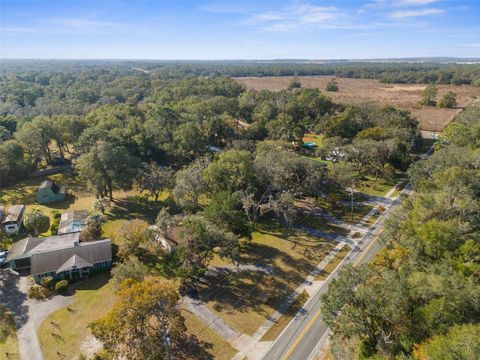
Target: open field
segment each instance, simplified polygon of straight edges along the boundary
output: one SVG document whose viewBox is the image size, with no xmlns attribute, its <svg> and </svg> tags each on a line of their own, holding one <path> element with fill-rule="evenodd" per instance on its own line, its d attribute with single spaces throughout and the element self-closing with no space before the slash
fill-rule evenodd
<svg viewBox="0 0 480 360">
<path fill-rule="evenodd" d="M 383 105 L 391 105 L 398 108 L 410 111 L 415 118 L 419 121 L 421 130 L 435 130 L 440 131 L 455 118 L 461 109 L 443 109 L 418 105 L 425 85 L 413 84 L 385 84 L 373 79 L 362 79 L 336 78 L 339 88 L 339 92 L 325 92 L 325 86 L 332 76 L 305 76 L 299 78 L 303 88 L 318 88 L 323 92 L 327 94 L 336 102 L 355 104 L 369 101 Z M 263 89 L 276 90 L 286 89 L 293 77 L 240 77 L 235 79 L 250 89 L 263 90 Z M 480 97 L 480 88 L 471 86 L 438 85 L 438 98 L 442 97 L 447 91 L 454 91 L 457 95 L 457 101 L 460 108 L 467 106 L 475 97 Z"/>
<path fill-rule="evenodd" d="M 200 292 L 200 297 L 211 310 L 238 331 L 252 335 L 256 330 L 303 281 L 318 263 L 334 248 L 336 244 L 327 240 L 309 236 L 299 231 L 285 231 L 272 221 L 266 221 L 258 226 L 258 230 L 254 232 L 252 241 L 246 244 L 242 257 L 242 263 L 252 264 L 271 271 L 271 277 L 263 271 L 249 271 L 218 273 L 207 277 L 207 283 L 204 290 Z"/>
</svg>

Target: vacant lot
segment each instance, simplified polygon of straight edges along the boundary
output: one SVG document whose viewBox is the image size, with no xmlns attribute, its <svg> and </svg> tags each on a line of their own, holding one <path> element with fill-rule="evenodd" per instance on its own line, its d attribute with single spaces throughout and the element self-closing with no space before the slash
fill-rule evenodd
<svg viewBox="0 0 480 360">
<path fill-rule="evenodd" d="M 457 95 L 457 99 L 460 109 L 443 109 L 423 106 L 419 105 L 422 91 L 426 85 L 412 84 L 387 84 L 381 83 L 377 80 L 336 78 L 339 88 L 339 92 L 329 92 L 328 95 L 336 102 L 355 104 L 369 101 L 384 105 L 391 105 L 398 108 L 410 111 L 419 122 L 421 130 L 434 130 L 436 121 L 436 130 L 441 131 L 450 122 L 454 119 L 456 115 L 476 97 L 480 97 L 480 88 L 471 86 L 456 86 L 438 85 L 440 99 L 448 91 L 454 91 Z M 264 90 L 262 89 L 277 90 L 286 89 L 293 77 L 241 77 L 235 79 L 250 89 Z M 327 82 L 333 77 L 327 76 L 307 76 L 299 78 L 303 87 L 310 88 L 318 88 L 324 92 Z"/>
</svg>

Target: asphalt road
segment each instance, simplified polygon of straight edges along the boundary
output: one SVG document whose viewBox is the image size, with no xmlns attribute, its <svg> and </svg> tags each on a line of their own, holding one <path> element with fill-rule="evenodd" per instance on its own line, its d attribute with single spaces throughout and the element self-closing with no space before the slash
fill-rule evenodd
<svg viewBox="0 0 480 360">
<path fill-rule="evenodd" d="M 379 234 L 382 230 L 383 226 L 385 220 L 392 211 L 400 205 L 400 201 L 398 197 L 392 204 L 387 207 L 385 212 L 379 218 L 372 228 L 367 232 L 365 236 L 343 261 L 337 267 L 326 280 L 323 286 L 313 295 L 309 301 L 289 324 L 265 353 L 262 358 L 264 360 L 306 360 L 312 358 L 318 347 L 322 345 L 328 337 L 329 331 L 328 327 L 322 320 L 320 309 L 321 305 L 320 298 L 326 292 L 331 281 L 337 277 L 340 270 L 346 265 L 350 263 L 357 265 L 370 262 L 381 247 L 377 240 Z M 411 191 L 411 186 L 410 184 L 405 188 L 403 193 L 407 193 Z"/>
</svg>

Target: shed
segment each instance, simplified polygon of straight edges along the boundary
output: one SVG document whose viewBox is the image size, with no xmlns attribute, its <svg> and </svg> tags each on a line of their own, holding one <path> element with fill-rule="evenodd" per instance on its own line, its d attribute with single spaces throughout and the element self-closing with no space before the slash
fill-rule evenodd
<svg viewBox="0 0 480 360">
<path fill-rule="evenodd" d="M 54 202 L 63 201 L 65 198 L 65 187 L 57 185 L 56 183 L 50 180 L 44 180 L 41 184 L 38 190 L 37 195 L 37 203 L 44 204 Z"/>
<path fill-rule="evenodd" d="M 9 207 L 7 211 L 5 216 L 2 221 L 2 227 L 7 234 L 18 234 L 20 230 L 23 223 L 23 219 L 25 211 L 25 205 L 15 205 L 10 207 Z"/>
</svg>

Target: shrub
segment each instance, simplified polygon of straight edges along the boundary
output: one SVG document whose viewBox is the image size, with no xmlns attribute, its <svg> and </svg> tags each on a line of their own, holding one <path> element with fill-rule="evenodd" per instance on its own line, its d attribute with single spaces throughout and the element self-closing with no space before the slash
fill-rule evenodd
<svg viewBox="0 0 480 360">
<path fill-rule="evenodd" d="M 49 228 L 49 221 L 50 221 L 49 217 L 43 214 L 39 208 L 34 208 L 28 212 L 25 216 L 23 221 L 24 225 L 27 230 L 32 232 L 35 236 L 41 233 L 46 232 Z"/>
<path fill-rule="evenodd" d="M 54 278 L 51 276 L 46 276 L 48 277 L 43 277 L 40 281 L 40 285 L 46 288 L 53 289 L 54 285 Z"/>
<path fill-rule="evenodd" d="M 29 288 L 28 293 L 28 297 L 34 299 L 43 299 L 47 298 L 50 294 L 50 290 L 48 288 L 38 285 L 33 285 Z"/>
<path fill-rule="evenodd" d="M 439 107 L 444 108 L 457 108 L 456 95 L 454 92 L 450 91 L 443 96 L 443 97 L 438 104 Z"/>
<path fill-rule="evenodd" d="M 61 294 L 65 293 L 68 289 L 68 285 L 69 285 L 67 280 L 62 280 L 58 282 L 57 282 L 55 286 L 55 291 L 60 294 Z"/>
<path fill-rule="evenodd" d="M 331 92 L 337 92 L 339 89 L 338 85 L 335 80 L 336 79 L 333 79 L 329 81 L 326 86 L 326 91 Z"/>
</svg>

